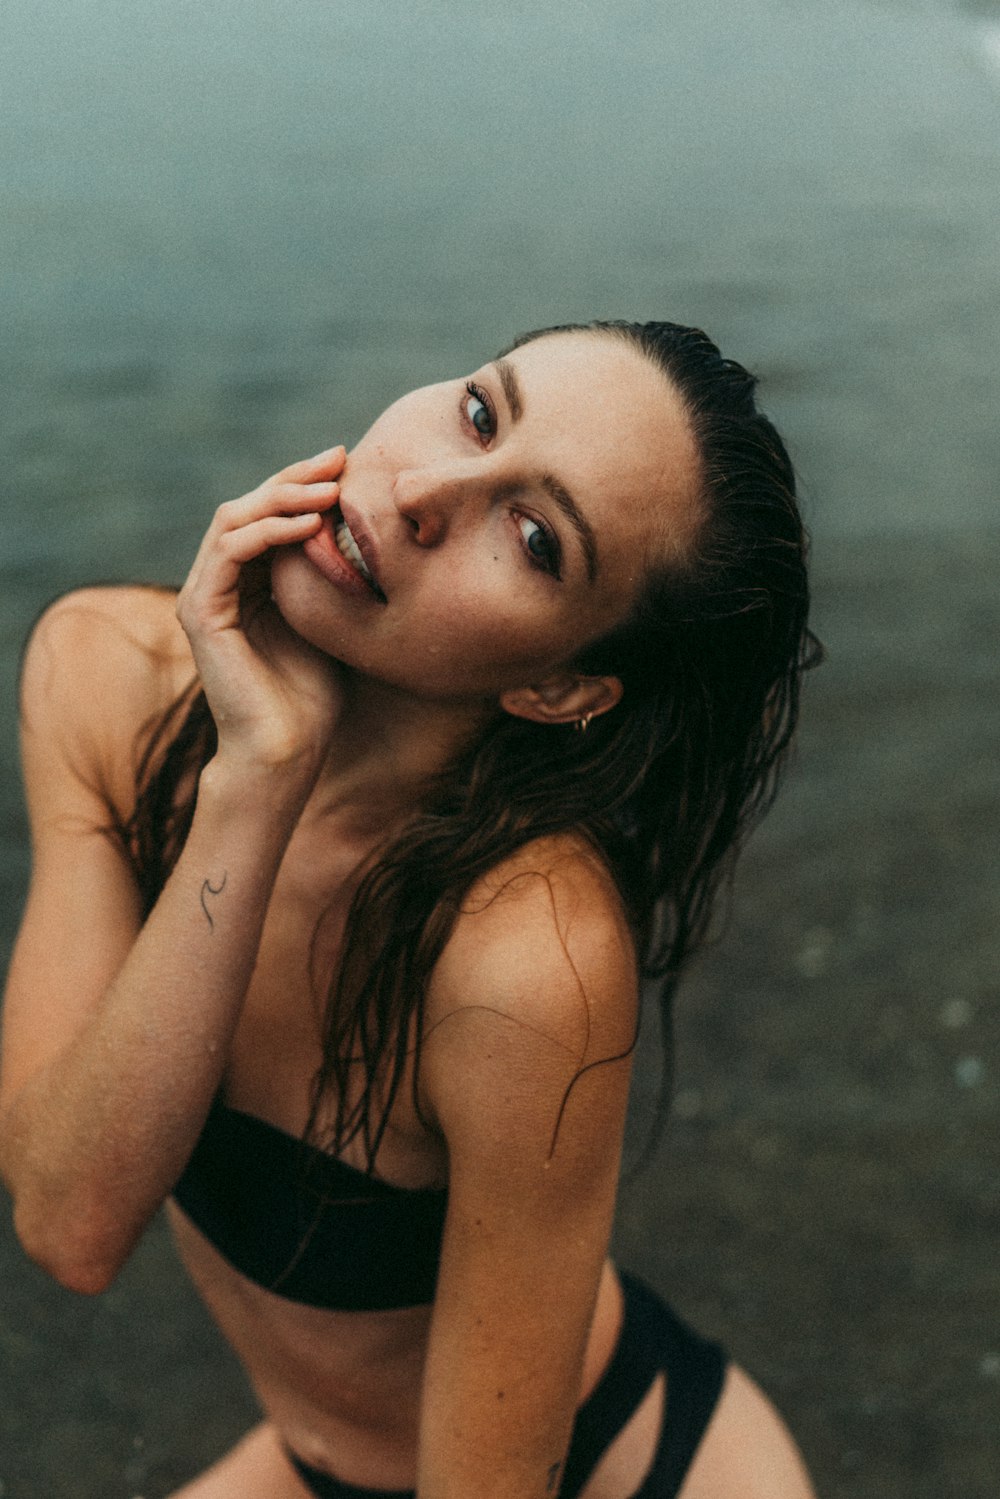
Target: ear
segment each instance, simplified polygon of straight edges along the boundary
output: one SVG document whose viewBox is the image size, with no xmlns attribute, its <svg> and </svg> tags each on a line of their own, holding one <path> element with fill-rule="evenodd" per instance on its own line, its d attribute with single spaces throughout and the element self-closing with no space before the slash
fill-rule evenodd
<svg viewBox="0 0 1000 1499">
<path fill-rule="evenodd" d="M 594 677 L 565 673 L 559 673 L 534 686 L 508 690 L 500 696 L 500 706 L 509 714 L 543 724 L 564 724 L 601 715 L 617 705 L 623 695 L 623 686 L 617 677 Z"/>
</svg>

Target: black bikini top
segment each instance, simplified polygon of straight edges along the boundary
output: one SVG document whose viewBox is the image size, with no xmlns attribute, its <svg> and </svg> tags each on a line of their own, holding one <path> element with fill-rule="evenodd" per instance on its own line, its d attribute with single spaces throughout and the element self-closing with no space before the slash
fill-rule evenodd
<svg viewBox="0 0 1000 1499">
<path fill-rule="evenodd" d="M 262 1119 L 231 1108 L 215 1100 L 193 1153 L 173 1192 L 174 1199 L 221 1254 L 246 1277 L 268 1290 L 305 1305 L 351 1311 L 390 1309 L 427 1304 L 433 1300 L 447 1203 L 447 1188 L 408 1189 L 388 1184 L 321 1151 Z"/>
</svg>

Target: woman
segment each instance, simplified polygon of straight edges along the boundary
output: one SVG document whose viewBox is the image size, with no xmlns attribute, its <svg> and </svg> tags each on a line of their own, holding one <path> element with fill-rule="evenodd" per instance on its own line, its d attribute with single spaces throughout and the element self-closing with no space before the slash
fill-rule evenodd
<svg viewBox="0 0 1000 1499">
<path fill-rule="evenodd" d="M 757 1387 L 606 1260 L 642 972 L 657 975 L 666 998 L 705 927 L 713 892 L 751 818 L 767 801 L 796 717 L 798 678 L 810 652 L 802 531 L 783 445 L 753 404 L 753 380 L 698 332 L 664 324 L 600 324 L 535 333 L 471 378 L 412 392 L 383 414 L 348 458 L 340 447 L 295 465 L 216 513 L 179 599 L 156 589 L 87 590 L 55 604 L 35 629 L 23 676 L 24 757 L 35 848 L 34 878 L 8 986 L 0 1127 L 0 1160 L 25 1250 L 68 1287 L 103 1291 L 165 1198 L 182 1258 L 259 1394 L 266 1420 L 180 1496 L 189 1499 L 260 1499 L 412 1492 L 424 1499 L 806 1496 L 811 1491 L 790 1438 Z"/>
</svg>

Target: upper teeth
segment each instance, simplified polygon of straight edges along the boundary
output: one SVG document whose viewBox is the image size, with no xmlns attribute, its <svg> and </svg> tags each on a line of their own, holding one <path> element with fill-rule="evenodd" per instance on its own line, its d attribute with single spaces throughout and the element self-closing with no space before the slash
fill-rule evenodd
<svg viewBox="0 0 1000 1499">
<path fill-rule="evenodd" d="M 357 544 L 346 522 L 342 519 L 335 525 L 334 532 L 337 547 L 340 552 L 362 576 L 368 583 L 373 583 L 373 578 L 365 563 Z"/>
</svg>

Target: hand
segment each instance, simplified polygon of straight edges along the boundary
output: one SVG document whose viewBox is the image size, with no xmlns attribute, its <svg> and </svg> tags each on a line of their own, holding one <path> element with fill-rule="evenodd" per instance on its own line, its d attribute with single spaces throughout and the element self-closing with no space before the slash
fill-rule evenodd
<svg viewBox="0 0 1000 1499">
<path fill-rule="evenodd" d="M 336 502 L 346 451 L 339 446 L 284 469 L 243 498 L 222 504 L 217 510 L 178 598 L 177 616 L 187 635 L 219 733 L 219 753 L 271 770 L 279 768 L 314 779 L 339 712 L 341 696 L 338 664 L 300 638 L 286 623 L 270 598 L 270 550 L 278 546 L 302 543 L 319 531 L 323 513 Z"/>
</svg>

